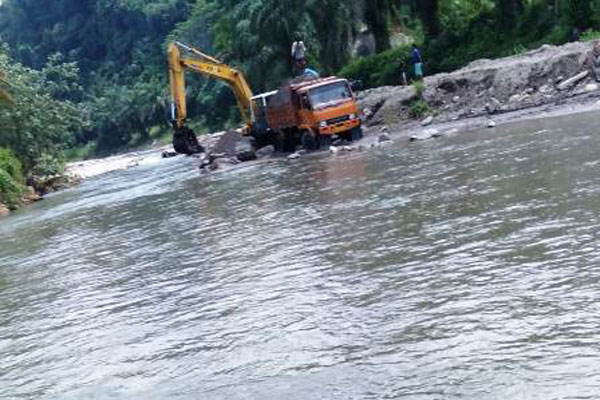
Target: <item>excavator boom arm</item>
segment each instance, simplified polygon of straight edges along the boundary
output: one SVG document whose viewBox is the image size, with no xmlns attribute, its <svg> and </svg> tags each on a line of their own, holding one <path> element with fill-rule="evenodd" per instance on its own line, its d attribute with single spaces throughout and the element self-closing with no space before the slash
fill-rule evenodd
<svg viewBox="0 0 600 400">
<path fill-rule="evenodd" d="M 169 72 L 172 101 L 172 118 L 176 128 L 183 128 L 187 116 L 187 112 L 185 90 L 185 70 L 188 69 L 222 81 L 229 85 L 234 92 L 241 115 L 248 128 L 251 129 L 252 123 L 251 111 L 253 94 L 243 74 L 237 70 L 226 65 L 213 58 L 206 55 L 197 50 L 178 43 L 171 43 L 169 47 Z M 182 57 L 178 46 L 181 46 L 200 57 L 198 59 Z"/>
</svg>

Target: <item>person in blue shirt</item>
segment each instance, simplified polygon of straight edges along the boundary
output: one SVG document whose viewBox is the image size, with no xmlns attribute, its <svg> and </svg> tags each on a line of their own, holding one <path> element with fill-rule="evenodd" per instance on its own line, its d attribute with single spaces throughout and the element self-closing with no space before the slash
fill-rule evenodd
<svg viewBox="0 0 600 400">
<path fill-rule="evenodd" d="M 412 49 L 412 63 L 414 67 L 414 74 L 417 80 L 418 79 L 422 79 L 423 77 L 423 63 L 421 55 L 419 50 L 416 45 L 413 44 Z"/>
</svg>

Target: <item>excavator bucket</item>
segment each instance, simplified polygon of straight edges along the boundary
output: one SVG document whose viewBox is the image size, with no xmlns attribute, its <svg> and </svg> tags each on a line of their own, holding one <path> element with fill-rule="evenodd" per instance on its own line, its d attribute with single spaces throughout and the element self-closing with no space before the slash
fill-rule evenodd
<svg viewBox="0 0 600 400">
<path fill-rule="evenodd" d="M 182 128 L 176 129 L 173 135 L 173 146 L 175 151 L 180 154 L 184 154 L 188 155 L 200 153 L 204 153 L 205 151 L 204 147 L 200 145 L 194 132 L 191 128 L 183 127 Z"/>
</svg>

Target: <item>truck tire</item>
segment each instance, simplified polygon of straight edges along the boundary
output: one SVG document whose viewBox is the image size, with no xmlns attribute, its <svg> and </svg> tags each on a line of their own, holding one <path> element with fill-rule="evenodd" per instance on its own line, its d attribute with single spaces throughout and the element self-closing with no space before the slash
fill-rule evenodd
<svg viewBox="0 0 600 400">
<path fill-rule="evenodd" d="M 327 150 L 331 147 L 332 142 L 332 138 L 331 135 L 319 135 L 318 137 L 318 141 L 320 149 Z"/>
<path fill-rule="evenodd" d="M 350 138 L 352 142 L 357 141 L 363 138 L 363 136 L 362 127 L 360 126 L 353 128 L 350 133 Z"/>
<path fill-rule="evenodd" d="M 301 145 L 303 149 L 308 151 L 312 151 L 317 149 L 317 140 L 314 133 L 309 130 L 306 130 L 302 132 L 301 139 Z"/>
<path fill-rule="evenodd" d="M 276 151 L 283 153 L 290 153 L 295 151 L 296 142 L 296 138 L 292 134 L 288 132 L 281 131 L 276 133 L 275 147 Z"/>
</svg>

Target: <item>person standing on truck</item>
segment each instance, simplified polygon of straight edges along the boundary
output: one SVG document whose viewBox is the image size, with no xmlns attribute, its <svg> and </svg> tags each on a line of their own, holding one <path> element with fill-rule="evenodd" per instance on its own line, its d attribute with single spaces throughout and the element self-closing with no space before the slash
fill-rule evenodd
<svg viewBox="0 0 600 400">
<path fill-rule="evenodd" d="M 413 44 L 412 47 L 412 51 L 411 55 L 412 61 L 414 68 L 414 74 L 416 79 L 421 80 L 423 77 L 423 63 L 421 55 L 419 50 L 415 44 Z"/>
<path fill-rule="evenodd" d="M 300 34 L 297 33 L 295 36 L 295 40 L 292 46 L 291 54 L 293 61 L 293 68 L 296 75 L 300 74 L 304 69 L 306 65 L 305 55 L 306 53 L 306 48 L 304 43 Z"/>
</svg>

